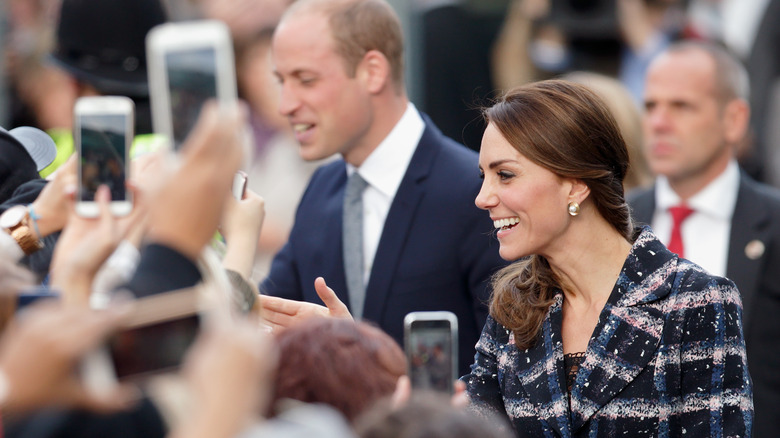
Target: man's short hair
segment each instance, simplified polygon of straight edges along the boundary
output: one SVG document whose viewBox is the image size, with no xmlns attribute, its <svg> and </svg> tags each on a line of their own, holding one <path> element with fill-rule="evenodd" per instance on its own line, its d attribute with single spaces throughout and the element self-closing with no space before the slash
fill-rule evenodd
<svg viewBox="0 0 780 438">
<path fill-rule="evenodd" d="M 750 93 L 749 77 L 746 69 L 736 56 L 723 46 L 712 42 L 702 41 L 683 41 L 672 44 L 665 53 L 681 53 L 691 51 L 702 51 L 714 61 L 716 96 L 723 104 L 734 99 L 742 99 L 748 102 Z"/>
<path fill-rule="evenodd" d="M 318 13 L 328 17 L 329 25 L 336 46 L 335 50 L 343 58 L 347 74 L 351 77 L 355 75 L 358 65 L 368 51 L 375 50 L 381 53 L 388 59 L 394 84 L 399 91 L 404 85 L 403 74 L 404 67 L 403 54 L 403 36 L 399 19 L 392 7 L 383 0 L 298 0 L 289 7 L 282 20 L 288 17 L 304 13 Z"/>
</svg>

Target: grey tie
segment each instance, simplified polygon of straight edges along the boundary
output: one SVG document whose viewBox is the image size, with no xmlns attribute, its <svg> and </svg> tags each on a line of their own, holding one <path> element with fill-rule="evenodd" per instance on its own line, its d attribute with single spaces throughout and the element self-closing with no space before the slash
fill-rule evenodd
<svg viewBox="0 0 780 438">
<path fill-rule="evenodd" d="M 345 191 L 343 214 L 343 255 L 346 280 L 350 301 L 351 314 L 357 319 L 361 319 L 365 300 L 364 266 L 363 247 L 363 209 L 362 194 L 368 183 L 355 171 L 349 178 Z"/>
</svg>

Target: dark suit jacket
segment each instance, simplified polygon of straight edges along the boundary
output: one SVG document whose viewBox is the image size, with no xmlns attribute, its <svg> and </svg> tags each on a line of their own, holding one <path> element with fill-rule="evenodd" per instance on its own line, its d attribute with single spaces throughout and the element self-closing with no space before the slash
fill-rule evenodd
<svg viewBox="0 0 780 438">
<path fill-rule="evenodd" d="M 492 235 L 493 226 L 487 213 L 473 205 L 480 186 L 476 153 L 445 137 L 426 118 L 426 127 L 388 213 L 366 290 L 366 301 L 363 318 L 375 322 L 403 346 L 403 318 L 411 311 L 448 310 L 457 315 L 459 322 L 459 368 L 464 374 L 473 360 L 475 344 L 486 319 L 490 275 L 499 267 L 505 265 L 498 255 L 498 243 Z M 348 303 L 342 252 L 342 207 L 347 176 L 344 160 L 339 160 L 323 166 L 315 172 L 301 200 L 289 241 L 274 259 L 269 276 L 260 286 L 263 293 L 290 299 L 321 303 L 313 286 L 316 277 L 323 276 L 344 303 Z"/>
<path fill-rule="evenodd" d="M 545 318 L 536 344 L 529 349 L 519 350 L 510 331 L 490 318 L 477 346 L 477 359 L 471 374 L 464 377 L 472 409 L 508 415 L 519 437 L 680 437 L 749 436 L 752 418 L 750 381 L 745 362 L 745 346 L 741 328 L 741 309 L 738 291 L 731 281 L 708 274 L 699 267 L 672 254 L 646 226 L 635 242 L 595 328 L 571 389 L 567 392 L 561 331 L 563 316 L 563 295 L 559 291 Z"/>
<path fill-rule="evenodd" d="M 729 245 L 726 276 L 736 283 L 742 298 L 744 310 L 744 329 L 750 373 L 754 383 L 755 422 L 753 437 L 775 437 L 780 429 L 780 192 L 757 182 L 742 174 L 732 224 Z M 655 204 L 654 189 L 633 193 L 629 200 L 635 220 L 645 223 L 651 222 Z M 764 250 L 759 254 L 755 249 L 763 245 Z M 747 256 L 752 249 L 754 258 Z"/>
</svg>

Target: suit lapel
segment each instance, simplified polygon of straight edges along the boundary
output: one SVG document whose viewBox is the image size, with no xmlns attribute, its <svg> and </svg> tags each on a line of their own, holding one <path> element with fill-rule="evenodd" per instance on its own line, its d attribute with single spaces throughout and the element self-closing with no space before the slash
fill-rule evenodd
<svg viewBox="0 0 780 438">
<path fill-rule="evenodd" d="M 425 180 L 430 172 L 434 159 L 440 150 L 439 143 L 435 141 L 436 133 L 427 125 L 389 210 L 375 256 L 372 270 L 366 290 L 366 300 L 364 310 L 364 318 L 378 322 L 381 319 L 396 270 L 409 234 L 411 230 L 416 211 L 425 194 Z"/>
<path fill-rule="evenodd" d="M 333 244 L 338 246 L 338 255 L 337 262 L 329 263 L 325 262 L 321 264 L 326 267 L 323 275 L 329 287 L 333 289 L 340 300 L 344 303 L 350 303 L 346 282 L 343 251 L 343 229 L 342 225 L 343 217 L 343 207 L 347 178 L 346 163 L 343 163 L 338 173 L 338 177 L 334 182 L 334 186 L 332 189 L 328 188 L 328 193 L 332 193 L 333 204 L 329 208 L 338 209 L 338 223 L 333 223 L 329 226 L 323 227 L 323 230 L 328 229 L 333 231 L 333 238 L 338 240 L 330 240 Z M 314 292 L 313 283 L 306 286 L 311 288 Z M 320 302 L 315 291 L 313 296 Z M 331 270 L 326 269 L 329 266 L 334 266 Z M 331 216 L 325 215 L 326 218 Z"/>
<path fill-rule="evenodd" d="M 747 327 L 751 311 L 750 306 L 752 298 L 759 286 L 760 276 L 766 255 L 770 249 L 766 246 L 771 242 L 767 226 L 770 218 L 752 181 L 742 175 L 740 181 L 737 201 L 733 215 L 730 236 L 727 265 L 727 277 L 737 284 L 743 303 L 743 324 Z"/>
</svg>

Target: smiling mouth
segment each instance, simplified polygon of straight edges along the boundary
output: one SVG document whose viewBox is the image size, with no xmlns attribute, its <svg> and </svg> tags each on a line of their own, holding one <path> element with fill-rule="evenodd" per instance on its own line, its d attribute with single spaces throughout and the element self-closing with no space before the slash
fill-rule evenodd
<svg viewBox="0 0 780 438">
<path fill-rule="evenodd" d="M 305 132 L 313 127 L 313 125 L 311 124 L 297 123 L 292 125 L 292 127 L 295 133 L 301 133 Z"/>
<path fill-rule="evenodd" d="M 494 227 L 499 230 L 507 230 L 512 228 L 519 223 L 519 218 L 515 217 L 511 218 L 506 218 L 502 219 L 494 220 Z"/>
</svg>

